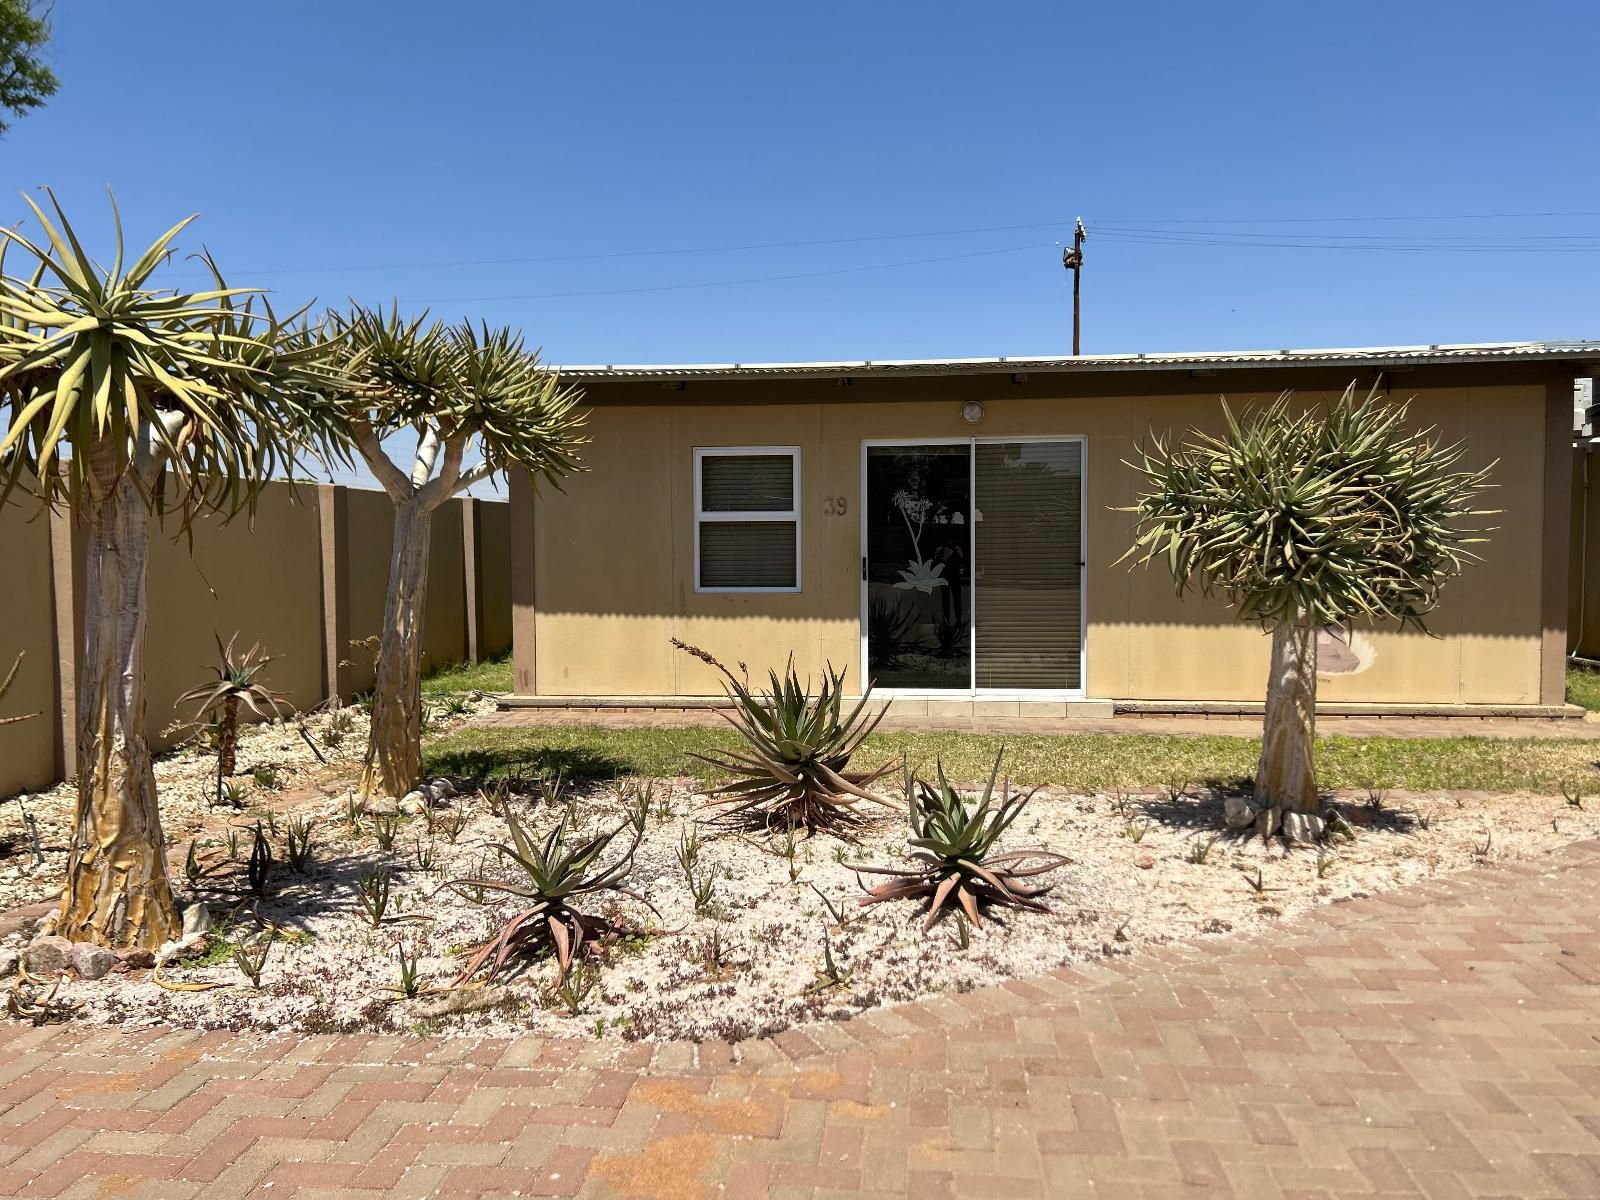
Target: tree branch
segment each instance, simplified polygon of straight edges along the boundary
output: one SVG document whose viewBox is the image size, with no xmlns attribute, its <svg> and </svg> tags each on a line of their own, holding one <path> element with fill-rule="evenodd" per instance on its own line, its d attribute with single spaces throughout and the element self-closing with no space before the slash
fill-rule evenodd
<svg viewBox="0 0 1600 1200">
<path fill-rule="evenodd" d="M 352 421 L 352 432 L 357 448 L 384 490 L 394 502 L 399 503 L 410 497 L 412 489 L 410 482 L 383 450 L 381 442 L 366 416 L 361 416 Z"/>
<path fill-rule="evenodd" d="M 436 428 L 430 425 L 423 432 L 420 438 L 411 476 L 411 485 L 413 489 L 422 489 L 431 479 L 440 448 L 440 437 Z"/>
<path fill-rule="evenodd" d="M 458 490 L 465 490 L 492 477 L 496 472 L 494 467 L 487 462 L 483 462 L 462 474 Z"/>
<path fill-rule="evenodd" d="M 433 508 L 452 496 L 460 488 L 461 466 L 470 434 L 462 433 L 446 439 L 443 465 L 438 476 L 430 481 L 421 491 L 420 498 L 425 508 Z"/>
</svg>

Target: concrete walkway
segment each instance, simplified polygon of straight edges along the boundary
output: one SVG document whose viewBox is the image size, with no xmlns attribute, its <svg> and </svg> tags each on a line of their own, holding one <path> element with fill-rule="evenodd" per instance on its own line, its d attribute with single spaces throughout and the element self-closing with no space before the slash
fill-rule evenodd
<svg viewBox="0 0 1600 1200">
<path fill-rule="evenodd" d="M 925 729 L 1020 735 L 1123 734 L 1260 737 L 1263 725 L 1260 716 L 1164 716 L 1127 714 L 1105 719 L 1036 717 L 948 718 L 884 718 L 883 729 Z M 1480 717 L 1340 716 L 1318 715 L 1317 729 L 1324 736 L 1421 738 L 1478 737 L 1513 739 L 1600 739 L 1600 721 L 1587 719 L 1554 719 L 1519 717 Z M 492 713 L 474 722 L 480 728 L 527 728 L 556 725 L 586 725 L 614 728 L 693 726 L 724 723 L 714 710 L 706 709 L 509 709 Z"/>
<path fill-rule="evenodd" d="M 1333 906 L 1265 936 L 1172 947 L 1090 968 L 890 1010 L 740 1046 L 311 1036 L 269 1040 L 233 1034 L 0 1025 L 0 1195 L 35 1197 L 463 1197 L 555 1195 L 664 1198 L 899 1196 L 1343 1199 L 1347 1198 L 1600 1197 L 1600 843 L 1583 843 L 1540 861 L 1495 866 L 1388 895 Z"/>
</svg>

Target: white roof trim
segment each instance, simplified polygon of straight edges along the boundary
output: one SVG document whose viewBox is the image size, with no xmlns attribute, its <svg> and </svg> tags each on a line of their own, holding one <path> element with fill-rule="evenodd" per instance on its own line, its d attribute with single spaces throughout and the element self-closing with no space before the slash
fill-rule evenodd
<svg viewBox="0 0 1600 1200">
<path fill-rule="evenodd" d="M 927 359 L 848 360 L 811 362 L 692 364 L 608 364 L 570 365 L 554 368 L 564 376 L 582 379 L 644 380 L 703 379 L 775 376 L 799 378 L 867 374 L 946 374 L 1020 372 L 1077 372 L 1167 370 L 1224 366 L 1236 368 L 1291 365 L 1355 366 L 1377 362 L 1435 364 L 1510 361 L 1600 361 L 1600 340 L 1426 345 L 1375 347 L 1085 355 L 1073 357 L 1057 355 Z"/>
</svg>

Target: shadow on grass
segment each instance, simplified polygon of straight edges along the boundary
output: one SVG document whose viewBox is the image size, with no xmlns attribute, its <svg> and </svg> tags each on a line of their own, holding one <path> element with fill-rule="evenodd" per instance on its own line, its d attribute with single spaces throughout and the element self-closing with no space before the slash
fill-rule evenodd
<svg viewBox="0 0 1600 1200">
<path fill-rule="evenodd" d="M 476 788 L 491 780 L 504 780 L 519 788 L 559 776 L 574 783 L 611 781 L 634 773 L 634 768 L 615 757 L 581 746 L 525 745 L 521 746 L 452 748 L 436 750 L 428 755 L 427 771 L 430 776 L 444 775 L 458 784 Z"/>
</svg>

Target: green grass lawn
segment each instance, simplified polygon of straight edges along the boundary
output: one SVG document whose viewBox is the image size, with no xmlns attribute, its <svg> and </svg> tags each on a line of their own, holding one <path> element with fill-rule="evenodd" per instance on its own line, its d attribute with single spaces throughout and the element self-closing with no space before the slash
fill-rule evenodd
<svg viewBox="0 0 1600 1200">
<path fill-rule="evenodd" d="M 1019 784 L 1058 784 L 1084 790 L 1236 780 L 1253 772 L 1259 741 L 1225 736 L 1175 736 L 1132 734 L 1008 735 L 931 731 L 891 731 L 870 736 L 854 762 L 869 767 L 904 753 L 918 770 L 931 772 L 935 758 L 942 760 L 952 779 L 972 784 L 986 777 L 996 752 L 1006 749 L 1005 773 Z M 425 747 L 426 771 L 473 779 L 530 778 L 562 771 L 572 780 L 689 774 L 710 782 L 718 774 L 689 756 L 691 752 L 735 746 L 734 732 L 712 726 L 612 729 L 583 724 L 509 729 L 462 728 L 429 741 Z M 1336 789 L 1387 788 L 1554 792 L 1563 779 L 1595 778 L 1600 745 L 1590 741 L 1479 738 L 1402 739 L 1333 736 L 1318 739 L 1318 774 L 1323 786 Z"/>
<path fill-rule="evenodd" d="M 442 668 L 430 674 L 423 682 L 422 689 L 426 694 L 477 691 L 493 694 L 511 692 L 513 685 L 513 669 L 510 654 L 500 658 L 481 661 L 477 664 L 461 663 Z"/>
<path fill-rule="evenodd" d="M 1566 674 L 1566 694 L 1568 702 L 1579 705 L 1590 711 L 1600 711 L 1600 672 L 1584 666 L 1569 665 Z"/>
</svg>

